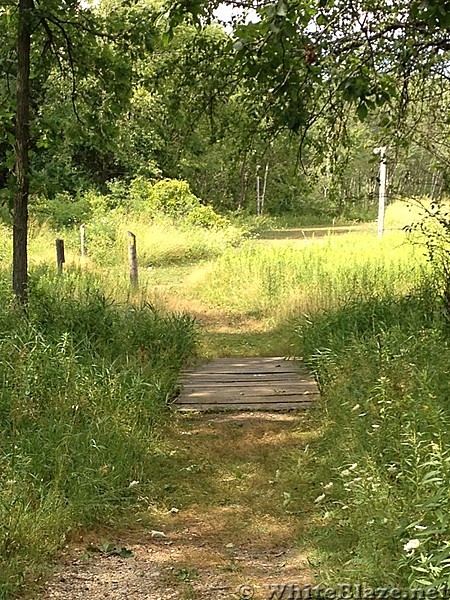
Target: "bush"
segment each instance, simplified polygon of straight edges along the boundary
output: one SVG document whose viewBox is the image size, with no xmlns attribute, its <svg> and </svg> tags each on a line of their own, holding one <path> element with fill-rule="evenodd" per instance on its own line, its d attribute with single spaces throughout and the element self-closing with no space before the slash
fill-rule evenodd
<svg viewBox="0 0 450 600">
<path fill-rule="evenodd" d="M 188 216 L 192 210 L 201 206 L 200 201 L 191 191 L 187 182 L 170 179 L 165 179 L 158 182 L 153 185 L 148 199 L 150 211 L 153 216 L 164 215 L 168 216 L 175 220 L 180 220 Z"/>
<path fill-rule="evenodd" d="M 88 256 L 92 258 L 100 265 L 113 265 L 118 263 L 124 255 L 126 246 L 122 243 L 122 252 L 118 252 L 118 248 L 120 236 L 119 237 L 116 215 L 112 213 L 90 221 L 86 230 L 86 246 Z"/>
<path fill-rule="evenodd" d="M 90 218 L 92 213 L 92 207 L 88 196 L 84 195 L 75 198 L 67 193 L 59 193 L 53 198 L 38 198 L 33 200 L 30 204 L 30 216 L 36 216 L 40 221 L 46 220 L 55 228 L 65 227 L 80 224 L 84 222 Z"/>
<path fill-rule="evenodd" d="M 177 223 L 185 222 L 187 225 L 208 228 L 223 228 L 230 224 L 227 219 L 219 215 L 209 206 L 202 205 L 200 200 L 191 191 L 187 182 L 171 179 L 165 179 L 155 183 L 141 176 L 137 176 L 128 183 L 120 180 L 111 181 L 108 185 L 109 193 L 105 195 L 93 191 L 85 192 L 82 199 L 96 217 L 108 217 L 111 212 L 143 213 L 155 219 L 168 218 Z"/>
<path fill-rule="evenodd" d="M 229 221 L 224 217 L 215 213 L 212 207 L 200 205 L 193 208 L 187 215 L 185 221 L 187 224 L 208 229 L 209 228 L 221 229 L 229 225 Z"/>
</svg>

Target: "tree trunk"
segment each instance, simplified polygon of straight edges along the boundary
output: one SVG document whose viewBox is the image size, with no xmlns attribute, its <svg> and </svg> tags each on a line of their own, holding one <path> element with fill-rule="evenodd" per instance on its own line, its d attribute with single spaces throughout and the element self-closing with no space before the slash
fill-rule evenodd
<svg viewBox="0 0 450 600">
<path fill-rule="evenodd" d="M 243 206 L 245 201 L 247 177 L 247 171 L 246 173 L 247 165 L 247 152 L 244 152 L 242 161 L 241 165 L 240 176 L 240 190 L 238 206 L 239 211 Z"/>
<path fill-rule="evenodd" d="M 265 168 L 264 176 L 263 181 L 263 185 L 261 197 L 260 202 L 260 214 L 261 216 L 264 212 L 264 205 L 265 197 L 267 182 L 268 172 L 269 168 L 269 164 L 267 161 Z"/>
<path fill-rule="evenodd" d="M 26 303 L 27 291 L 28 263 L 27 254 L 28 203 L 29 187 L 29 117 L 30 95 L 30 58 L 31 36 L 31 21 L 33 6 L 33 0 L 19 0 L 19 13 L 17 51 L 16 111 L 16 132 L 15 155 L 16 189 L 14 201 L 13 232 L 13 292 L 21 303 Z"/>
<path fill-rule="evenodd" d="M 257 165 L 256 168 L 256 213 L 258 217 L 260 214 L 260 180 L 259 171 L 260 165 Z"/>
</svg>

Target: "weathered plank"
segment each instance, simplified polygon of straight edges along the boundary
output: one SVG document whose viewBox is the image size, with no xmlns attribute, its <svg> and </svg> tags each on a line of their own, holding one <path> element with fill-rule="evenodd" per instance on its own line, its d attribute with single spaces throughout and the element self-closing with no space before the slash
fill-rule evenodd
<svg viewBox="0 0 450 600">
<path fill-rule="evenodd" d="M 209 398 L 213 399 L 226 400 L 236 398 L 240 398 L 257 397 L 262 398 L 267 396 L 282 397 L 292 395 L 296 396 L 307 395 L 314 393 L 312 387 L 308 390 L 299 388 L 299 386 L 292 385 L 288 387 L 286 386 L 277 388 L 271 387 L 257 387 L 239 388 L 233 387 L 229 388 L 225 387 L 220 388 L 205 388 L 201 389 L 195 388 L 184 388 L 182 397 L 188 397 L 194 399 L 204 399 Z"/>
<path fill-rule="evenodd" d="M 288 363 L 298 363 L 298 360 L 294 358 L 289 358 L 278 356 L 275 357 L 271 356 L 269 357 L 223 357 L 215 359 L 212 361 L 203 364 L 202 366 L 206 366 L 214 363 L 231 364 L 255 364 L 259 365 L 264 364 L 271 364 L 279 362 Z"/>
<path fill-rule="evenodd" d="M 288 388 L 293 385 L 298 389 L 304 389 L 317 388 L 316 382 L 309 380 L 296 380 L 292 377 L 288 379 L 277 379 L 265 380 L 241 381 L 234 378 L 230 381 L 223 380 L 217 381 L 211 380 L 207 381 L 203 380 L 186 380 L 182 382 L 185 390 L 191 389 L 194 390 L 199 390 L 207 388 L 213 388 L 218 390 L 228 388 L 252 388 L 259 387 L 280 389 Z"/>
<path fill-rule="evenodd" d="M 198 366 L 195 370 L 196 373 L 233 374 L 245 374 L 274 373 L 280 372 L 287 373 L 298 373 L 298 366 L 295 361 L 285 360 L 278 358 L 274 359 L 264 358 L 260 362 L 254 359 L 219 359 L 203 365 Z"/>
<path fill-rule="evenodd" d="M 199 404 L 209 404 L 217 406 L 225 405 L 229 406 L 245 404 L 249 406 L 256 404 L 266 404 L 267 406 L 280 403 L 287 404 L 309 404 L 318 398 L 319 394 L 312 394 L 308 395 L 292 395 L 286 396 L 244 397 L 215 398 L 210 397 L 202 398 L 190 398 L 177 402 L 178 405 L 183 406 Z"/>
<path fill-rule="evenodd" d="M 200 366 L 193 371 L 184 373 L 180 380 L 181 392 L 175 403 L 180 410 L 289 410 L 308 407 L 320 397 L 316 383 L 299 361 L 285 360 L 279 357 L 265 357 L 263 358 L 229 358 L 216 360 Z"/>
<path fill-rule="evenodd" d="M 200 398 L 196 400 L 192 399 L 176 403 L 180 406 L 196 406 L 199 404 L 208 404 L 220 408 L 223 406 L 240 406 L 244 404 L 249 407 L 256 405 L 263 404 L 269 408 L 275 404 L 285 404 L 291 406 L 302 406 L 305 404 L 310 404 L 316 400 L 317 400 L 317 395 L 312 394 L 309 396 L 284 396 L 280 398 L 273 396 L 266 396 L 263 398 L 259 398 L 255 396 L 251 398 L 227 398 L 226 402 L 222 399 L 215 400 L 212 398 Z"/>
<path fill-rule="evenodd" d="M 262 381 L 264 382 L 277 381 L 312 381 L 311 376 L 306 371 L 290 372 L 283 372 L 273 373 L 269 372 L 255 373 L 215 373 L 195 372 L 183 373 L 180 379 L 180 383 L 202 382 L 206 383 L 211 382 L 247 382 L 250 384 L 257 384 Z"/>
<path fill-rule="evenodd" d="M 314 405 L 314 402 L 290 403 L 278 402 L 269 404 L 267 402 L 250 404 L 246 403 L 238 404 L 183 404 L 178 406 L 179 410 L 184 412 L 193 411 L 205 412 L 210 411 L 214 412 L 221 411 L 281 411 L 300 410 L 307 409 Z"/>
</svg>

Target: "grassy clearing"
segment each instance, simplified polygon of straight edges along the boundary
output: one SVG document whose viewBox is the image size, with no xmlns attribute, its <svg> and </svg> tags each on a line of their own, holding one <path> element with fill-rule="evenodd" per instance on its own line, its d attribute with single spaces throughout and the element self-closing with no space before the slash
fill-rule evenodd
<svg viewBox="0 0 450 600">
<path fill-rule="evenodd" d="M 346 304 L 352 301 L 365 301 L 372 297 L 387 297 L 400 293 L 407 293 L 414 289 L 420 277 L 420 266 L 423 262 L 415 249 L 409 244 L 402 233 L 388 235 L 380 240 L 372 235 L 352 233 L 340 236 L 330 236 L 320 240 L 274 246 L 261 243 L 249 242 L 238 248 L 225 251 L 216 261 L 204 270 L 204 275 L 193 284 L 199 298 L 233 313 L 266 318 L 272 315 L 278 320 L 304 313 L 308 314 Z"/>
</svg>

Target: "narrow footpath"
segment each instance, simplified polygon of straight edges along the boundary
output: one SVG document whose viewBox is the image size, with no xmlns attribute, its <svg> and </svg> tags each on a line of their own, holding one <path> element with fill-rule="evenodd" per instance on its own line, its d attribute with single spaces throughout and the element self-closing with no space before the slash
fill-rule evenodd
<svg viewBox="0 0 450 600">
<path fill-rule="evenodd" d="M 302 486 L 309 484 L 302 480 L 302 473 L 292 467 L 293 457 L 308 450 L 308 444 L 314 434 L 304 425 L 308 415 L 302 413 L 264 413 L 203 414 L 199 416 L 179 415 L 174 423 L 161 459 L 161 470 L 158 474 L 159 499 L 147 499 L 147 513 L 143 512 L 134 526 L 121 532 L 97 531 L 80 537 L 73 546 L 68 547 L 56 572 L 42 592 L 41 599 L 140 600 L 256 598 L 255 600 L 282 596 L 273 594 L 282 584 L 304 586 L 313 581 L 313 575 L 304 550 L 300 549 L 302 530 L 308 520 L 308 507 L 302 500 Z M 292 489 L 292 479 L 298 482 L 296 499 L 287 497 L 286 487 Z"/>
<path fill-rule="evenodd" d="M 314 583 L 314 573 L 308 557 L 305 534 L 315 514 L 311 481 L 303 462 L 318 433 L 308 410 L 261 412 L 177 413 L 161 433 L 158 454 L 155 458 L 155 477 L 150 487 L 143 488 L 136 517 L 127 527 L 90 531 L 76 537 L 64 550 L 53 575 L 42 588 L 38 599 L 85 600 L 203 600 L 292 598 L 292 585 L 299 589 Z M 183 279 L 178 273 L 176 284 L 155 280 L 154 289 L 169 310 L 185 311 L 196 317 L 200 327 L 200 353 L 209 359 L 218 357 L 287 356 L 290 352 L 289 332 L 260 320 L 243 315 L 228 315 L 183 294 Z M 196 277 L 195 266 L 193 271 L 186 270 L 185 277 Z"/>
</svg>

